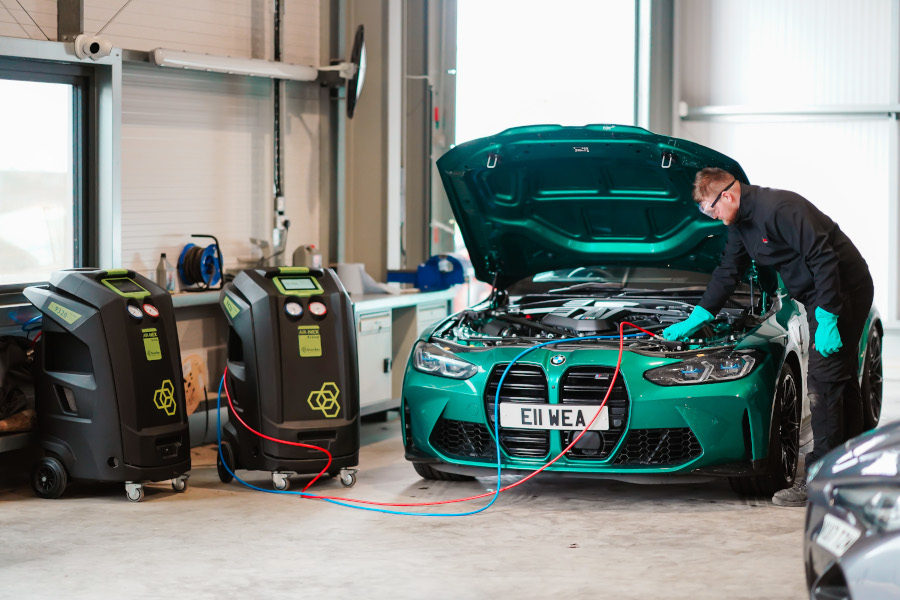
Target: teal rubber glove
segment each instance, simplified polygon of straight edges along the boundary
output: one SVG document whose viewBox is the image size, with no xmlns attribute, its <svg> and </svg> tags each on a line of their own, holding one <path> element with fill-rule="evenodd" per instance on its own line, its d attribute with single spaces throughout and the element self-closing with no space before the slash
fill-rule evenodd
<svg viewBox="0 0 900 600">
<path fill-rule="evenodd" d="M 689 317 L 685 320 L 674 324 L 664 329 L 661 335 L 665 339 L 671 341 L 685 339 L 698 330 L 705 324 L 714 320 L 714 316 L 710 312 L 698 305 L 693 310 Z"/>
<path fill-rule="evenodd" d="M 830 313 L 818 306 L 815 311 L 815 316 L 818 324 L 815 335 L 815 347 L 822 356 L 827 357 L 837 352 L 842 346 L 842 341 L 837 326 L 838 316 Z"/>
</svg>

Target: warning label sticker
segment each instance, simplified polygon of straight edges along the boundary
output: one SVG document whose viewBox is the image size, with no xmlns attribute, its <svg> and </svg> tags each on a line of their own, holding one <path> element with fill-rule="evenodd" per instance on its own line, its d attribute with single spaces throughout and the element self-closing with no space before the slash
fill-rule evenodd
<svg viewBox="0 0 900 600">
<path fill-rule="evenodd" d="M 149 361 L 162 360 L 162 355 L 161 348 L 156 327 L 154 328 L 142 329 L 143 342 L 147 360 Z"/>
<path fill-rule="evenodd" d="M 317 357 L 322 356 L 322 350 L 320 330 L 318 326 L 298 326 L 299 347 L 300 357 Z"/>
</svg>

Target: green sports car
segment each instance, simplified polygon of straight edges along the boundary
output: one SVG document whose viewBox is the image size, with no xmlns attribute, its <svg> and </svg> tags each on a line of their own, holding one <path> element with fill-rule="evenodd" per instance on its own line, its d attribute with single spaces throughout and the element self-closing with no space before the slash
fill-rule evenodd
<svg viewBox="0 0 900 600">
<path fill-rule="evenodd" d="M 429 327 L 418 340 L 409 359 L 402 390 L 402 417 L 406 455 L 422 478 L 454 480 L 495 473 L 499 446 L 501 468 L 527 473 L 562 455 L 547 471 L 648 482 L 661 475 L 725 476 L 738 493 L 767 495 L 792 484 L 808 412 L 804 391 L 809 334 L 804 306 L 791 299 L 775 272 L 753 266 L 716 319 L 684 342 L 669 342 L 625 324 L 621 369 L 613 383 L 623 321 L 655 334 L 686 317 L 702 295 L 724 247 L 726 226 L 701 214 L 690 196 L 695 173 L 706 166 L 717 166 L 748 182 L 738 162 L 701 145 L 627 126 L 595 125 L 582 127 L 536 126 L 516 128 L 457 146 L 436 162 L 478 279 L 494 286 L 489 299 Z M 881 405 L 880 319 L 873 308 L 859 350 L 867 429 L 877 424 Z M 589 430 L 571 444 L 592 419 Z"/>
</svg>

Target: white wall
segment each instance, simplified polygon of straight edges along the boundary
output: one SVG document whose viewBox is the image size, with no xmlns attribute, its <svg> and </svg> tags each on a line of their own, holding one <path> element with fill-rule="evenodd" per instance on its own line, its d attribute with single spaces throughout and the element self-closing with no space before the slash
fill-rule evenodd
<svg viewBox="0 0 900 600">
<path fill-rule="evenodd" d="M 739 0 L 679 0 L 676 4 L 676 59 L 682 100 L 694 105 L 770 105 L 797 104 L 819 105 L 893 102 L 889 75 L 891 52 L 892 0 L 866 0 L 860 3 L 841 0 L 757 0 L 750 2 Z"/>
<path fill-rule="evenodd" d="M 192 233 L 210 233 L 219 237 L 228 268 L 238 266 L 237 259 L 256 256 L 250 238 L 270 239 L 273 222 L 273 85 L 271 80 L 192 71 L 170 70 L 128 61 L 123 66 L 121 171 L 122 251 L 118 266 L 146 271 L 154 269 L 161 252 L 166 252 L 173 263 Z M 101 34 L 116 47 L 144 52 L 160 47 L 229 56 L 273 59 L 273 0 L 133 0 Z M 320 204 L 328 200 L 319 197 L 319 123 L 325 110 L 318 84 L 288 82 L 284 99 L 283 190 L 290 227 L 287 255 L 299 244 L 319 244 Z M 320 0 L 281 0 L 284 7 L 282 59 L 289 63 L 320 65 Z M 51 39 L 56 39 L 56 0 L 20 0 L 27 14 L 11 1 L 0 6 L 0 36 L 47 39 L 29 18 L 28 13 Z M 83 25 L 87 34 L 98 33 L 124 4 L 124 0 L 86 0 Z"/>
<path fill-rule="evenodd" d="M 213 234 L 219 238 L 227 264 L 234 265 L 237 256 L 251 256 L 249 236 L 266 238 L 265 208 L 271 204 L 272 142 L 272 116 L 271 81 L 254 78 L 160 69 L 149 65 L 126 65 L 123 76 L 122 135 L 122 266 L 146 271 L 154 269 L 161 251 L 166 251 L 173 265 L 191 233 Z M 209 240 L 195 241 L 206 246 Z"/>
<path fill-rule="evenodd" d="M 893 104 L 898 101 L 896 52 L 898 21 L 898 0 L 868 0 L 859 3 L 840 0 L 754 0 L 681 0 L 675 3 L 675 99 L 691 106 L 742 106 L 751 110 L 802 107 L 850 107 Z M 896 319 L 896 296 L 891 289 L 897 266 L 896 255 L 895 189 L 897 122 L 882 115 L 867 117 L 732 117 L 703 121 L 676 120 L 675 134 L 718 149 L 741 163 L 752 183 L 793 190 L 803 195 L 836 220 L 864 254 L 876 283 L 875 303 L 887 318 Z"/>
<path fill-rule="evenodd" d="M 4 1 L 0 7 L 0 36 L 7 37 L 41 40 L 56 40 L 57 24 L 57 0 L 21 0 L 17 2 L 14 0 L 9 2 Z"/>
</svg>

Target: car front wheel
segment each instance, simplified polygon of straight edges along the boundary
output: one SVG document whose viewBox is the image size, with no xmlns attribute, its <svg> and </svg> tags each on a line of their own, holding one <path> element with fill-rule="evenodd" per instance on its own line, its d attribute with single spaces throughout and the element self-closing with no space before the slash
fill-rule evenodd
<svg viewBox="0 0 900 600">
<path fill-rule="evenodd" d="M 790 365 L 784 364 L 777 384 L 773 407 L 772 425 L 769 438 L 769 449 L 766 473 L 754 476 L 729 478 L 729 482 L 733 490 L 741 495 L 769 497 L 777 491 L 793 485 L 799 458 L 800 437 L 801 400 L 795 374 Z"/>
</svg>

